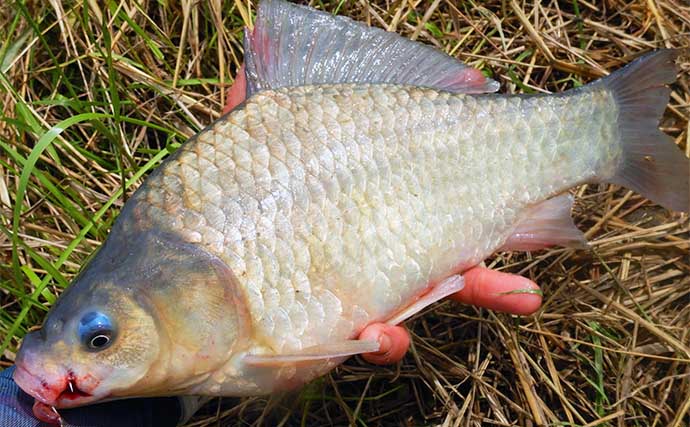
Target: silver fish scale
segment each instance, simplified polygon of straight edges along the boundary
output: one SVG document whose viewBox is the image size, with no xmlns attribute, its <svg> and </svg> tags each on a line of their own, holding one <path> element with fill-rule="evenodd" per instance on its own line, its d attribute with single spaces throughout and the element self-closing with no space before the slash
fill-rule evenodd
<svg viewBox="0 0 690 427">
<path fill-rule="evenodd" d="M 452 95 L 428 89 L 387 85 L 335 85 L 304 87 L 262 92 L 248 100 L 244 107 L 219 120 L 186 145 L 135 193 L 137 216 L 154 227 L 175 233 L 188 242 L 197 244 L 224 260 L 234 273 L 244 293 L 256 336 L 279 353 L 352 337 L 367 323 L 388 318 L 431 284 L 484 259 L 505 242 L 526 207 L 596 176 L 608 176 L 621 151 L 616 128 L 617 109 L 611 95 L 600 86 L 555 97 L 524 97 Z"/>
</svg>

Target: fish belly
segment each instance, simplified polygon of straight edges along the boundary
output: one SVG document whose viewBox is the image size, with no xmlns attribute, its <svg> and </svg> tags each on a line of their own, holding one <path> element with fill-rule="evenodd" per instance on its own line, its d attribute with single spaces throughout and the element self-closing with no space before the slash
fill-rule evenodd
<svg viewBox="0 0 690 427">
<path fill-rule="evenodd" d="M 422 88 L 386 85 L 338 85 L 293 88 L 262 92 L 248 100 L 244 106 L 216 122 L 180 148 L 136 193 L 138 214 L 146 223 L 173 233 L 221 258 L 238 279 L 257 338 L 278 353 L 351 338 L 369 322 L 386 320 L 434 283 L 480 262 L 503 244 L 527 208 L 572 186 L 609 175 L 620 154 L 615 100 L 603 88 L 573 91 L 555 96 L 455 95 Z"/>
</svg>

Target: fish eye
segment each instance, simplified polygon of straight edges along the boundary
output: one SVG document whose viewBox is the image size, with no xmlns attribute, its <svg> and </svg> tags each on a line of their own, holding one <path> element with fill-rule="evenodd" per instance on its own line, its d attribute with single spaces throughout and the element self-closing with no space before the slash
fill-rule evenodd
<svg viewBox="0 0 690 427">
<path fill-rule="evenodd" d="M 108 347 L 114 339 L 115 329 L 111 320 L 106 314 L 95 311 L 86 313 L 81 319 L 79 323 L 78 330 L 79 338 L 83 345 L 90 350 L 99 351 Z"/>
</svg>

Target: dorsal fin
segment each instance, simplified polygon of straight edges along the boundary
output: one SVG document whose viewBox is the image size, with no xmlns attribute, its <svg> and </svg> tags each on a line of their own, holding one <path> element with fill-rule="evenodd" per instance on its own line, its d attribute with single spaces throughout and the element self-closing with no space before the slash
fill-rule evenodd
<svg viewBox="0 0 690 427">
<path fill-rule="evenodd" d="M 254 31 L 245 30 L 244 43 L 248 97 L 261 90 L 313 84 L 360 83 L 390 83 L 429 87 L 457 93 L 482 93 L 495 92 L 499 87 L 498 83 L 483 76 L 481 72 L 430 46 L 404 38 L 394 33 L 370 27 L 341 16 L 336 16 L 307 7 L 296 5 L 280 0 L 262 0 L 259 5 Z"/>
</svg>

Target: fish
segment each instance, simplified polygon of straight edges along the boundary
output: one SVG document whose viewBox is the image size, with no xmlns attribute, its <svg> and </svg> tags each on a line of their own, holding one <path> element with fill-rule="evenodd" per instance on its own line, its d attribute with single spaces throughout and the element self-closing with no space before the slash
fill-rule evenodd
<svg viewBox="0 0 690 427">
<path fill-rule="evenodd" d="M 495 93 L 499 84 L 432 47 L 344 18 L 278 0 L 262 0 L 254 29 L 245 33 L 246 100 L 186 142 L 152 173 L 124 206 L 104 244 L 52 307 L 40 330 L 26 334 L 16 360 L 15 382 L 39 402 L 59 409 L 119 398 L 170 395 L 253 396 L 295 389 L 332 370 L 350 356 L 378 350 L 378 342 L 357 339 L 360 331 L 373 322 L 399 323 L 464 286 L 462 274 L 498 250 L 535 250 L 554 245 L 585 249 L 587 241 L 570 216 L 573 199 L 567 190 L 584 183 L 613 183 L 629 188 L 670 210 L 689 211 L 690 163 L 671 138 L 657 128 L 676 76 L 676 51 L 656 49 L 608 76 L 581 87 L 557 94 L 504 95 Z"/>
</svg>

